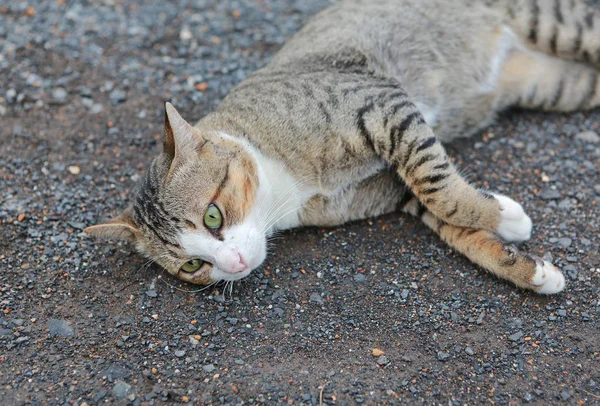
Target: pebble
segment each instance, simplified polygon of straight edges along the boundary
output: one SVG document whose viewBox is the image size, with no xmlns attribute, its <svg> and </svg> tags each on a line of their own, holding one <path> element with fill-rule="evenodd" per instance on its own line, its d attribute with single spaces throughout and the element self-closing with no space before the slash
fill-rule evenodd
<svg viewBox="0 0 600 406">
<path fill-rule="evenodd" d="M 465 353 L 466 353 L 471 356 L 474 355 L 474 352 L 472 348 L 468 346 L 465 349 Z"/>
<path fill-rule="evenodd" d="M 377 357 L 379 357 L 385 354 L 382 350 L 377 348 L 373 348 L 371 352 L 372 356 Z"/>
<path fill-rule="evenodd" d="M 570 238 L 564 237 L 565 238 L 560 238 L 558 241 L 559 245 L 563 248 L 567 248 L 571 245 L 572 241 Z"/>
<path fill-rule="evenodd" d="M 449 353 L 441 351 L 439 351 L 438 350 L 437 355 L 438 360 L 442 361 L 446 361 L 451 356 Z"/>
<path fill-rule="evenodd" d="M 388 358 L 385 356 L 383 355 L 379 357 L 377 361 L 378 364 L 383 366 L 388 364 L 389 362 Z"/>
<path fill-rule="evenodd" d="M 578 271 L 576 267 L 572 265 L 567 265 L 562 268 L 562 271 L 567 274 L 568 277 L 572 280 L 576 280 L 578 275 Z"/>
<path fill-rule="evenodd" d="M 102 112 L 103 108 L 104 108 L 102 104 L 98 103 L 95 103 L 90 106 L 90 110 L 89 110 L 91 114 L 97 114 L 101 112 Z"/>
<path fill-rule="evenodd" d="M 520 340 L 523 336 L 524 335 L 523 332 L 519 331 L 513 334 L 508 337 L 510 341 L 511 341 L 515 342 Z"/>
<path fill-rule="evenodd" d="M 13 87 L 6 92 L 6 98 L 9 103 L 13 103 L 17 96 L 17 93 L 15 89 Z"/>
<path fill-rule="evenodd" d="M 64 320 L 56 319 L 51 318 L 47 321 L 46 326 L 49 330 L 50 337 L 51 336 L 66 337 L 70 337 L 74 336 L 74 332 L 72 328 L 68 322 Z"/>
<path fill-rule="evenodd" d="M 212 372 L 216 369 L 214 365 L 212 364 L 207 364 L 209 365 L 205 365 L 202 367 L 204 371 L 208 373 Z"/>
<path fill-rule="evenodd" d="M 583 131 L 585 132 L 578 133 L 575 137 L 576 139 L 589 143 L 597 144 L 600 143 L 600 135 L 593 131 Z"/>
<path fill-rule="evenodd" d="M 64 88 L 60 87 L 53 89 L 52 94 L 53 98 L 58 102 L 63 103 L 66 101 L 68 93 L 67 92 Z"/>
<path fill-rule="evenodd" d="M 79 166 L 73 165 L 68 167 L 68 170 L 71 174 L 76 175 L 80 174 L 81 170 Z"/>
<path fill-rule="evenodd" d="M 129 395 L 130 395 L 132 389 L 131 385 L 130 385 L 125 382 L 121 380 L 117 380 L 113 388 L 112 393 L 115 398 L 120 399 L 124 399 Z"/>
<path fill-rule="evenodd" d="M 364 283 L 366 279 L 365 275 L 360 273 L 358 274 L 356 274 L 354 278 L 355 282 L 360 283 Z"/>
<path fill-rule="evenodd" d="M 323 299 L 322 298 L 319 294 L 315 292 L 310 295 L 310 299 L 311 301 L 316 303 L 321 304 L 323 303 Z"/>
<path fill-rule="evenodd" d="M 545 200 L 555 200 L 561 198 L 561 195 L 559 191 L 554 189 L 548 188 L 546 188 L 538 193 L 536 196 Z"/>
<path fill-rule="evenodd" d="M 179 358 L 181 358 L 185 356 L 186 352 L 187 351 L 182 350 L 178 350 L 174 352 L 175 356 Z"/>
<path fill-rule="evenodd" d="M 109 98 L 111 102 L 113 105 L 117 105 L 126 101 L 127 97 L 125 91 L 119 89 L 115 89 L 110 93 Z"/>
</svg>

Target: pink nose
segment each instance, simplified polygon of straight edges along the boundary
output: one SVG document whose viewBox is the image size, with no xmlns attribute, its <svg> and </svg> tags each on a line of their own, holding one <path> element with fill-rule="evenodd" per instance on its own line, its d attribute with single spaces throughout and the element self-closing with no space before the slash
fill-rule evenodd
<svg viewBox="0 0 600 406">
<path fill-rule="evenodd" d="M 248 269 L 248 266 L 243 257 L 239 252 L 238 254 L 239 258 L 239 262 L 233 266 L 231 272 L 236 273 L 246 271 L 244 270 Z"/>
</svg>

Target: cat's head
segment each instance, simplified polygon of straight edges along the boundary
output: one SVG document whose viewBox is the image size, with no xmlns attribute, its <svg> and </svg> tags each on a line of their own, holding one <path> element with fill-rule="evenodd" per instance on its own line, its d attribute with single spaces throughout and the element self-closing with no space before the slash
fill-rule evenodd
<svg viewBox="0 0 600 406">
<path fill-rule="evenodd" d="M 141 253 L 155 261 L 173 275 L 185 281 L 197 284 L 207 284 L 221 280 L 236 280 L 244 277 L 263 262 L 266 256 L 266 230 L 256 209 L 266 197 L 264 189 L 259 183 L 259 169 L 251 151 L 227 135 L 216 132 L 204 133 L 188 124 L 177 112 L 171 104 L 166 103 L 164 152 L 153 161 L 133 202 L 121 215 L 106 223 L 85 228 L 87 235 L 125 239 L 133 242 Z"/>
</svg>

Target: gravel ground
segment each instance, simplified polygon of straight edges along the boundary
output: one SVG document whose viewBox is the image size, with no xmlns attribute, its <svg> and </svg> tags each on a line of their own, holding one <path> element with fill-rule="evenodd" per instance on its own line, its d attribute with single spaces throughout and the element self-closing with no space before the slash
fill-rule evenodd
<svg viewBox="0 0 600 406">
<path fill-rule="evenodd" d="M 523 249 L 552 260 L 565 271 L 569 284 L 564 294 L 544 298 L 514 288 L 483 272 L 450 250 L 418 221 L 398 214 L 333 229 L 307 229 L 286 233 L 278 240 L 265 266 L 227 292 L 220 287 L 197 292 L 144 262 L 127 244 L 105 243 L 84 237 L 82 229 L 123 209 L 133 186 L 160 147 L 164 100 L 171 99 L 187 119 L 198 118 L 215 107 L 232 86 L 269 59 L 306 18 L 329 3 L 321 0 L 177 1 L 0 1 L 0 391 L 3 404 L 66 404 L 131 403 L 135 405 L 178 403 L 209 404 L 387 404 L 396 403 L 457 404 L 511 404 L 532 403 L 600 404 L 600 174 L 599 111 L 568 115 L 508 114 L 483 135 L 448 146 L 458 165 L 479 185 L 508 194 L 523 203 L 535 223 L 534 237 Z"/>
</svg>

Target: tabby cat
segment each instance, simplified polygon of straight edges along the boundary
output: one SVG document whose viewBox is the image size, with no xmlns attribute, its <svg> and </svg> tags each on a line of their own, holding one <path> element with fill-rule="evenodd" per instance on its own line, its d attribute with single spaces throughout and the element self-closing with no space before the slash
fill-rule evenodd
<svg viewBox="0 0 600 406">
<path fill-rule="evenodd" d="M 578 0 L 344 0 L 317 14 L 271 61 L 232 90 L 217 110 L 192 126 L 184 120 L 170 103 L 166 104 L 164 150 L 153 162 L 132 204 L 113 221 L 85 229 L 88 235 L 123 238 L 134 242 L 138 249 L 178 278 L 196 285 L 243 278 L 265 261 L 267 237 L 275 231 L 302 226 L 330 226 L 400 210 L 418 217 L 448 244 L 476 264 L 518 286 L 548 295 L 562 291 L 566 280 L 553 264 L 504 244 L 530 239 L 532 223 L 519 204 L 508 197 L 476 189 L 460 176 L 440 143 L 471 135 L 491 123 L 497 112 L 512 106 L 562 112 L 593 108 L 600 105 L 600 13 Z"/>
</svg>

